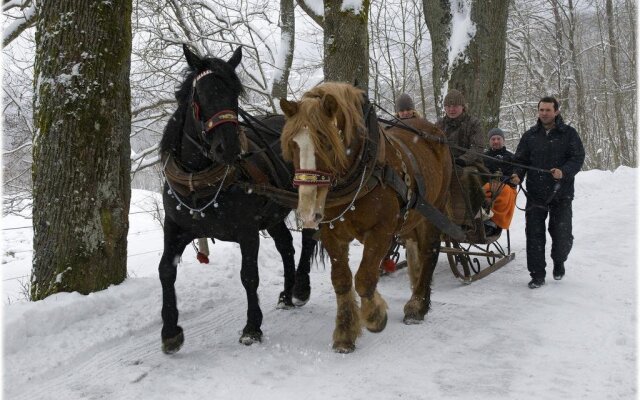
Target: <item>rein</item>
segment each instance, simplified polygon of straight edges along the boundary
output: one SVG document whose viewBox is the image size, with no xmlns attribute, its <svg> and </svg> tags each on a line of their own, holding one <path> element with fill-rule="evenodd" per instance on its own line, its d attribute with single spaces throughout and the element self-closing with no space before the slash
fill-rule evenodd
<svg viewBox="0 0 640 400">
<path fill-rule="evenodd" d="M 446 144 L 451 148 L 465 151 L 483 158 L 501 162 L 505 164 L 509 164 L 524 169 L 551 174 L 550 170 L 529 166 L 513 162 L 506 161 L 490 156 L 450 143 L 447 139 L 429 134 L 409 126 L 399 119 L 394 116 L 393 120 L 389 120 L 378 118 L 380 122 L 412 132 L 420 136 L 433 141 Z M 393 116 L 389 111 L 377 105 L 375 106 L 389 115 Z"/>
<path fill-rule="evenodd" d="M 240 115 L 244 119 L 244 123 L 255 132 L 256 137 L 260 140 L 263 151 L 268 153 L 272 162 L 276 163 L 280 173 L 282 171 L 289 181 L 291 176 L 289 169 L 282 159 L 273 149 L 266 139 L 262 136 L 261 131 L 266 131 L 279 138 L 281 134 L 280 132 L 274 130 L 260 120 L 254 117 L 240 107 L 238 110 Z M 259 129 L 254 125 L 257 125 L 261 128 Z M 278 179 L 277 173 L 275 179 Z"/>
<path fill-rule="evenodd" d="M 528 193 L 521 184 L 519 185 L 520 189 L 519 190 L 523 192 L 525 196 L 532 204 L 530 207 L 522 208 L 515 206 L 520 210 L 525 212 L 533 208 L 540 208 L 545 210 L 549 210 L 549 205 L 553 200 L 561 187 L 561 181 L 558 181 L 554 184 L 552 192 L 547 199 L 544 204 L 545 205 L 540 204 L 536 204 L 536 202 L 532 200 Z"/>
</svg>

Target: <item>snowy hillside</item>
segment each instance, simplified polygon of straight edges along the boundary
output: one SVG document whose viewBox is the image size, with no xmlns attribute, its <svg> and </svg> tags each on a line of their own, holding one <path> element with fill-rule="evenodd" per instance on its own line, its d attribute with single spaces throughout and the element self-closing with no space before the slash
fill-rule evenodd
<svg viewBox="0 0 640 400">
<path fill-rule="evenodd" d="M 264 317 L 264 342 L 246 348 L 237 342 L 245 322 L 246 302 L 239 275 L 240 252 L 237 244 L 219 242 L 212 246 L 211 265 L 198 264 L 192 248 L 188 247 L 178 271 L 177 288 L 180 322 L 185 331 L 185 345 L 178 354 L 167 356 L 160 351 L 161 287 L 156 272 L 163 242 L 160 224 L 153 218 L 154 194 L 134 190 L 129 239 L 129 278 L 123 284 L 86 296 L 75 293 L 58 294 L 34 303 L 24 301 L 22 285 L 30 274 L 31 238 L 30 220 L 13 217 L 3 219 L 3 382 L 5 399 L 244 399 L 412 399 L 536 399 L 631 399 L 637 397 L 636 366 L 637 169 L 621 168 L 615 172 L 591 171 L 578 173 L 574 206 L 574 248 L 566 265 L 568 273 L 563 281 L 548 280 L 545 286 L 536 290 L 527 289 L 523 211 L 516 211 L 511 232 L 516 260 L 484 279 L 465 287 L 454 278 L 443 255 L 435 272 L 431 311 L 423 324 L 407 326 L 402 323 L 402 308 L 410 293 L 405 269 L 380 279 L 379 291 L 389 304 L 389 323 L 383 332 L 376 334 L 364 331 L 353 354 L 341 355 L 330 350 L 336 308 L 329 267 L 313 266 L 311 275 L 312 299 L 304 307 L 287 311 L 274 309 L 282 285 L 282 268 L 272 240 L 262 239 L 259 261 L 261 282 L 259 291 Z M 363 247 L 352 244 L 351 267 L 356 267 Z M 523 208 L 525 200 L 521 193 L 517 203 Z M 294 236 L 299 250 L 300 234 Z"/>
</svg>

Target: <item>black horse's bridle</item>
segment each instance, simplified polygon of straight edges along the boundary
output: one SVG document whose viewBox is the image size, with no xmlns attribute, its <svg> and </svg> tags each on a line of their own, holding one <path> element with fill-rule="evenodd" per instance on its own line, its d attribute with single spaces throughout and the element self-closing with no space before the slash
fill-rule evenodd
<svg viewBox="0 0 640 400">
<path fill-rule="evenodd" d="M 238 118 L 237 111 L 229 109 L 225 109 L 218 112 L 205 121 L 200 112 L 200 105 L 197 99 L 197 91 L 196 87 L 199 80 L 208 75 L 214 72 L 211 70 L 205 70 L 197 75 L 193 81 L 191 95 L 191 102 L 194 119 L 200 123 L 200 127 L 199 138 L 201 143 L 196 142 L 188 133 L 186 136 L 193 144 L 197 146 L 206 157 L 212 159 L 207 148 L 206 149 L 207 142 L 206 138 L 207 134 L 213 131 L 218 127 L 227 123 L 231 123 L 236 125 L 236 133 L 238 130 Z"/>
</svg>

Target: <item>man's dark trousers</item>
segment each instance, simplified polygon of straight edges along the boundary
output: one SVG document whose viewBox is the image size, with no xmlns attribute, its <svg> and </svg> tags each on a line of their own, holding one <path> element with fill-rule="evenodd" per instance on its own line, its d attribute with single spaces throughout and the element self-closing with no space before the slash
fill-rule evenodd
<svg viewBox="0 0 640 400">
<path fill-rule="evenodd" d="M 546 241 L 545 222 L 549 214 L 549 225 L 548 230 L 552 240 L 551 257 L 555 265 L 565 262 L 573 245 L 572 224 L 572 198 L 563 199 L 554 199 L 546 206 L 544 201 L 529 199 L 527 201 L 525 216 L 526 220 L 526 228 L 527 266 L 532 278 L 545 278 L 546 273 L 545 248 Z"/>
</svg>

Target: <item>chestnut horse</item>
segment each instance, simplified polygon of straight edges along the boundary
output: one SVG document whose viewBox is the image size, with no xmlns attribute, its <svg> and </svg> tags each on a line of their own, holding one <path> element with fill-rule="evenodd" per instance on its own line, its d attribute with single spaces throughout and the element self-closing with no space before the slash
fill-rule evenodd
<svg viewBox="0 0 640 400">
<path fill-rule="evenodd" d="M 421 200 L 439 213 L 443 212 L 448 199 L 448 190 L 452 167 L 448 146 L 424 137 L 443 139 L 444 133 L 422 118 L 403 120 L 409 126 L 425 133 L 423 137 L 401 128 L 382 129 L 362 91 L 349 84 L 326 82 L 305 93 L 299 102 L 281 100 L 281 107 L 286 117 L 282 138 L 283 157 L 293 161 L 296 171 L 294 184 L 298 186 L 298 215 L 306 228 L 320 226 L 322 242 L 331 260 L 331 279 L 337 298 L 336 326 L 333 335 L 333 349 L 340 353 L 351 353 L 355 348 L 356 338 L 361 334 L 361 321 L 370 332 L 380 332 L 386 327 L 388 305 L 376 289 L 381 262 L 389 250 L 395 235 L 406 245 L 412 296 L 404 307 L 404 323 L 409 324 L 422 322 L 429 309 L 432 277 L 439 253 L 440 231 L 434 224 L 415 209 L 416 199 Z M 355 276 L 355 290 L 362 300 L 359 309 L 353 289 L 353 279 L 349 264 L 349 244 L 355 238 L 364 245 L 363 255 Z"/>
</svg>

